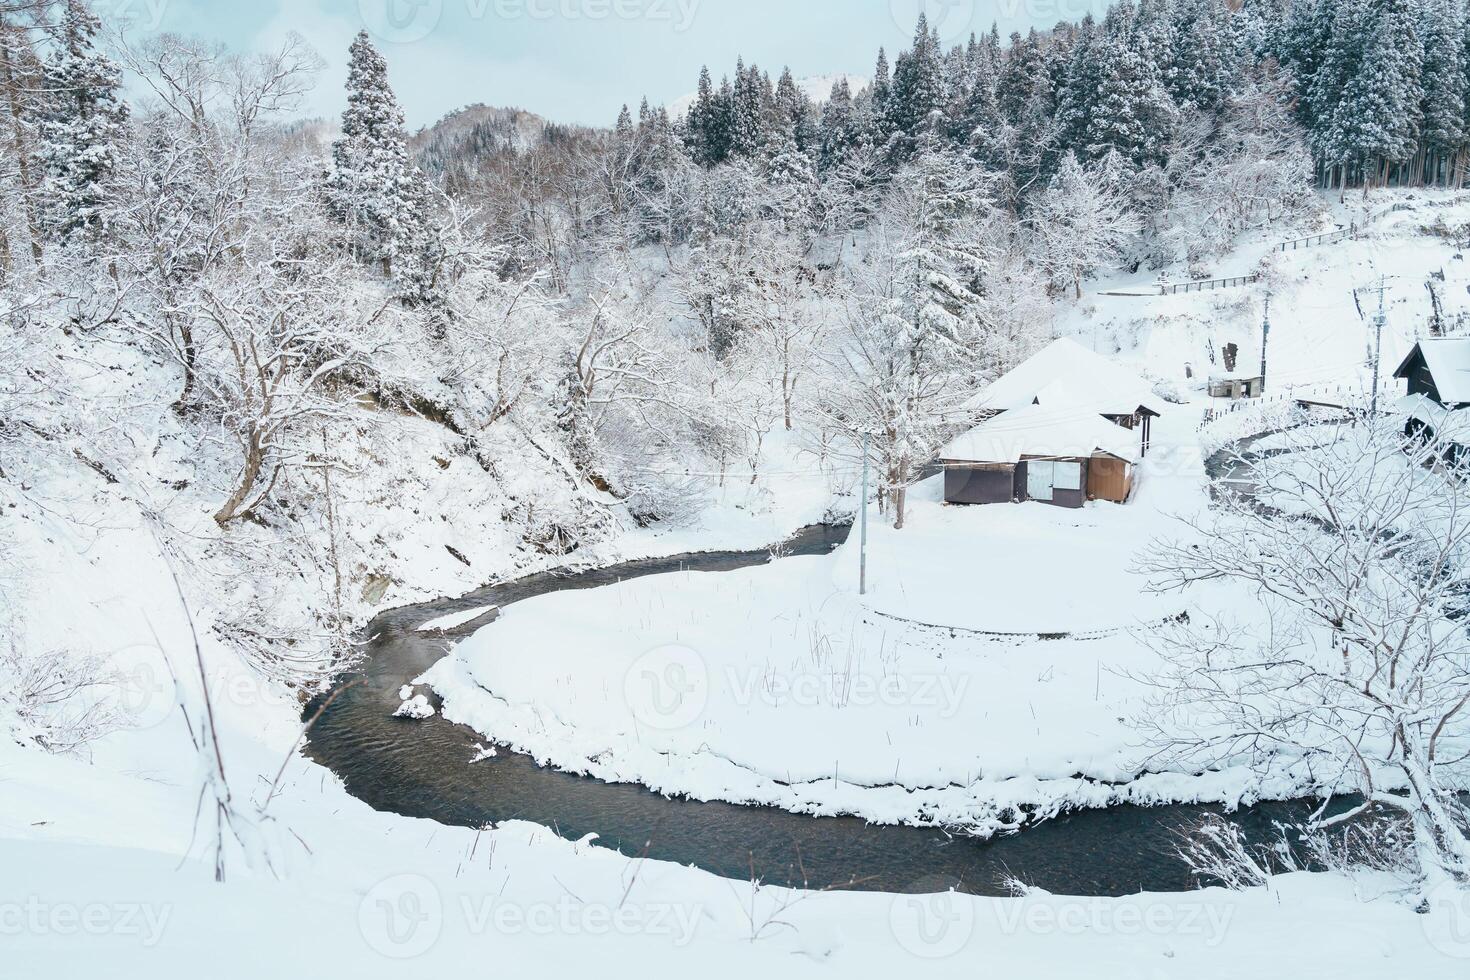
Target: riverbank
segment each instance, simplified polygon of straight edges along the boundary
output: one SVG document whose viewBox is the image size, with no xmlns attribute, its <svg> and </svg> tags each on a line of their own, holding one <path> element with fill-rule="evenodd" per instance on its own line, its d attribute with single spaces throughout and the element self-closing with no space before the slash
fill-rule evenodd
<svg viewBox="0 0 1470 980">
<path fill-rule="evenodd" d="M 1292 799 L 1311 786 L 1308 774 L 1288 769 L 1266 786 L 1243 767 L 1205 773 L 1149 771 L 1148 752 L 1131 721 L 1147 707 L 1157 656 L 1147 643 L 1152 627 L 1190 610 L 1197 598 L 1153 594 L 1135 555 L 1156 537 L 1183 529 L 1177 518 L 1205 512 L 1210 504 L 1195 432 L 1199 409 L 1182 406 L 1162 424 L 1133 502 L 1070 511 L 1038 505 L 945 507 L 938 478 L 913 489 L 906 529 L 895 531 L 873 513 L 867 594 L 859 595 L 856 538 L 830 556 L 795 558 L 715 575 L 692 571 L 530 599 L 507 609 L 419 678 L 441 696 L 444 716 L 561 770 L 689 798 L 781 807 L 796 813 L 857 816 L 880 823 L 946 826 L 988 836 L 1069 809 L 1121 804 L 1238 803 L 1256 798 Z M 1244 597 L 1214 595 L 1212 601 L 1244 603 Z"/>
</svg>

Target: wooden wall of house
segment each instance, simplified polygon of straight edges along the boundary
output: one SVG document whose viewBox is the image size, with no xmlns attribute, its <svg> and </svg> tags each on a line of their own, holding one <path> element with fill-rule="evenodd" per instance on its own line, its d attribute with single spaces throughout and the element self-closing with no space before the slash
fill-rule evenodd
<svg viewBox="0 0 1470 980">
<path fill-rule="evenodd" d="M 1406 375 L 1408 384 L 1407 391 L 1408 395 L 1422 394 L 1437 402 L 1441 402 L 1441 397 L 1426 361 L 1422 354 L 1416 350 L 1410 364 Z"/>
<path fill-rule="evenodd" d="M 1009 503 L 1017 499 L 1018 489 L 1018 467 L 1012 464 L 964 464 L 945 464 L 945 502 L 955 504 Z"/>
<path fill-rule="evenodd" d="M 1087 490 L 1088 499 L 1125 503 L 1131 493 L 1133 484 L 1133 466 L 1126 461 L 1109 456 L 1092 458 L 1088 467 Z"/>
</svg>

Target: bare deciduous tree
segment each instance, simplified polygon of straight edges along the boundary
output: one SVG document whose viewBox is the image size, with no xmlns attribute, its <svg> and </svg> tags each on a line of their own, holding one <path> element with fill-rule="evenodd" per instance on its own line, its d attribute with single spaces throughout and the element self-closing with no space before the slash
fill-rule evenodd
<svg viewBox="0 0 1470 980">
<path fill-rule="evenodd" d="M 314 446 L 308 441 L 324 421 L 350 419 L 351 407 L 345 399 L 328 392 L 329 383 L 353 377 L 353 371 L 366 370 L 371 355 L 386 344 L 387 309 L 356 308 L 351 297 L 343 297 L 332 284 L 346 274 L 318 268 L 310 271 L 261 263 L 248 275 L 213 278 L 202 283 L 187 307 L 188 316 L 205 327 L 201 351 L 200 386 L 209 411 L 218 419 L 222 440 L 236 447 L 241 462 L 235 486 L 214 517 L 220 527 L 249 514 L 269 498 L 284 467 L 313 465 Z"/>
<path fill-rule="evenodd" d="M 1192 618 L 1167 630 L 1156 644 L 1166 661 L 1147 723 L 1162 758 L 1194 768 L 1234 764 L 1304 782 L 1310 791 L 1361 794 L 1363 804 L 1330 820 L 1318 814 L 1317 826 L 1339 824 L 1381 807 L 1403 813 L 1413 827 L 1419 862 L 1427 879 L 1470 880 L 1470 813 L 1457 793 L 1465 788 L 1470 745 L 1470 638 L 1465 617 L 1470 586 L 1470 494 L 1461 475 L 1434 465 L 1443 445 L 1405 442 L 1391 422 L 1365 421 L 1339 429 L 1325 444 L 1255 463 L 1254 494 L 1226 496 L 1215 519 L 1198 521 L 1185 542 L 1156 544 L 1144 561 L 1163 589 L 1183 589 L 1214 581 L 1245 587 L 1259 602 L 1240 623 L 1222 616 Z"/>
</svg>

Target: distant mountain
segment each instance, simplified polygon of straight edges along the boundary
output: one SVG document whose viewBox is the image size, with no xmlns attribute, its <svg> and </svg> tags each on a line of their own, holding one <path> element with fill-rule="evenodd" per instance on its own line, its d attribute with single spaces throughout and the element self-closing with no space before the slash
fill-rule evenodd
<svg viewBox="0 0 1470 980">
<path fill-rule="evenodd" d="M 475 104 L 448 114 L 436 123 L 417 132 L 410 140 L 410 147 L 426 170 L 432 173 L 444 173 L 454 164 L 469 160 L 484 160 L 508 155 L 516 156 L 549 142 L 574 140 L 594 131 L 586 128 L 553 123 L 538 115 L 515 107 L 497 107 Z"/>
<path fill-rule="evenodd" d="M 449 145 L 469 140 L 482 140 L 498 144 L 493 148 L 524 151 L 540 141 L 550 123 L 542 117 L 516 107 L 494 107 L 481 104 L 475 104 L 450 113 L 431 126 L 422 129 L 411 138 L 411 149 L 420 152 L 437 144 Z"/>
<path fill-rule="evenodd" d="M 798 89 L 802 92 L 815 104 L 824 104 L 830 95 L 834 84 L 845 78 L 854 95 L 869 85 L 870 79 L 865 76 L 853 74 L 830 74 L 805 77 L 797 80 Z M 675 100 L 667 106 L 670 116 L 675 119 L 685 116 L 697 98 L 697 93 L 690 93 Z"/>
<path fill-rule="evenodd" d="M 341 121 L 316 117 L 306 119 L 296 120 L 283 124 L 279 131 L 286 140 L 299 143 L 320 154 L 328 153 L 334 141 L 341 135 Z"/>
</svg>

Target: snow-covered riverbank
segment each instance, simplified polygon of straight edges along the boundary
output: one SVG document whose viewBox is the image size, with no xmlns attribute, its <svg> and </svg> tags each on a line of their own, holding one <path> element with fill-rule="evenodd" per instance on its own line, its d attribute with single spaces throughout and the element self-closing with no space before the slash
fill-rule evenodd
<svg viewBox="0 0 1470 980">
<path fill-rule="evenodd" d="M 561 769 L 698 799 L 774 805 L 802 813 L 859 815 L 877 822 L 955 825 L 986 834 L 1018 825 L 1023 808 L 1040 815 L 1119 802 L 1238 802 L 1260 787 L 1245 770 L 1150 773 L 1133 718 L 1145 708 L 1156 657 L 1145 641 L 1151 627 L 1190 608 L 1181 596 L 1149 594 L 1147 574 L 1134 567 L 1138 550 L 1208 504 L 1194 433 L 1198 410 L 1182 407 L 1162 427 L 1135 502 L 1070 511 L 1038 505 L 946 508 L 938 478 L 915 489 L 907 528 L 896 532 L 873 513 L 868 594 L 858 595 L 858 536 L 829 557 L 783 559 L 765 566 L 715 574 L 695 572 L 638 579 L 595 590 L 546 595 L 510 607 L 422 677 L 444 698 L 444 715 Z M 1268 795 L 1289 799 L 1306 783 L 1283 775 Z"/>
</svg>

